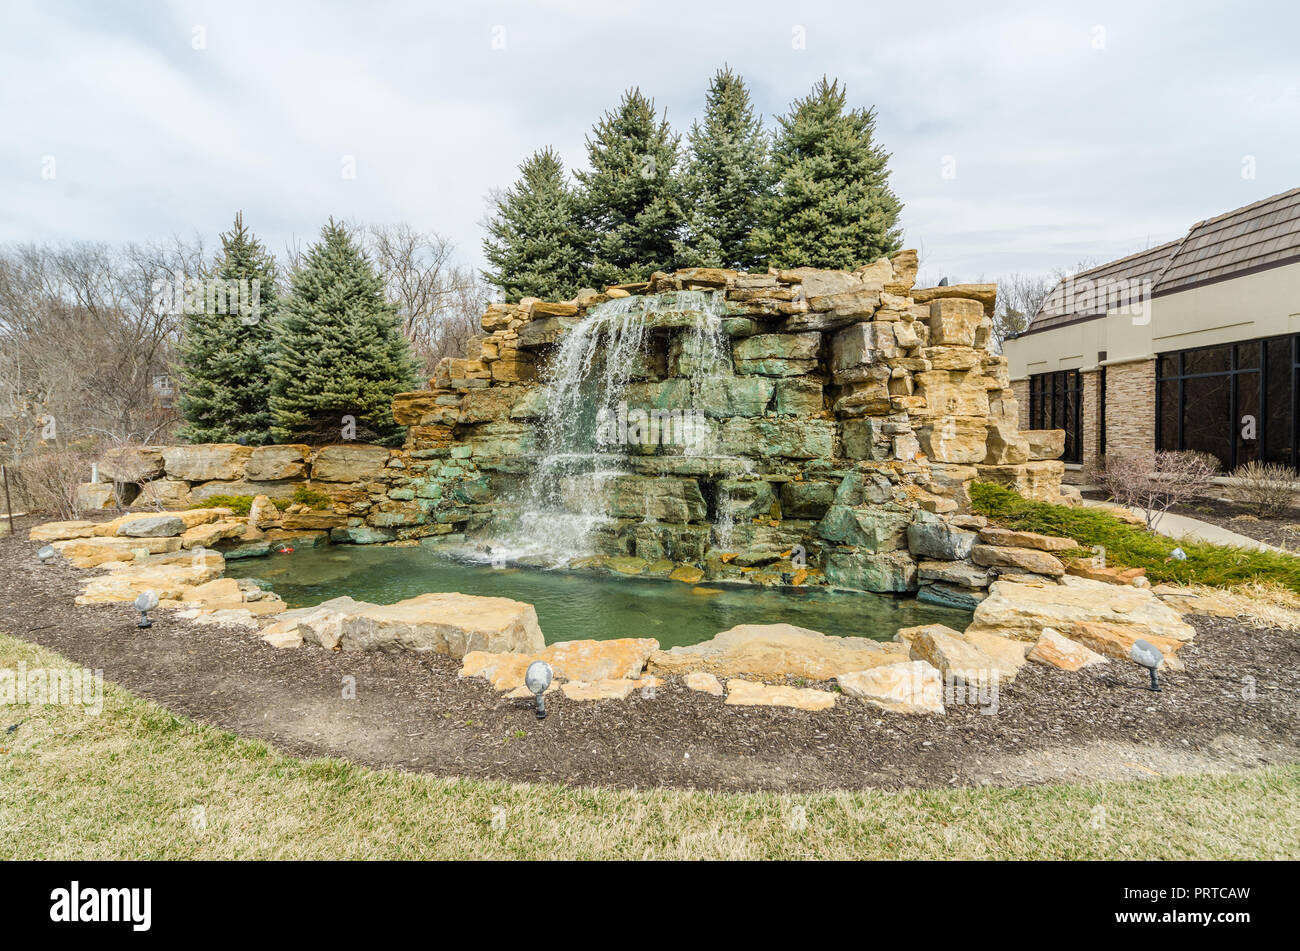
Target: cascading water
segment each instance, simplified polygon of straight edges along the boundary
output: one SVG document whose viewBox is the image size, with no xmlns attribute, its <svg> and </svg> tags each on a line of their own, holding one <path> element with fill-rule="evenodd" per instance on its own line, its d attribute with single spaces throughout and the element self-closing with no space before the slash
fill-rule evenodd
<svg viewBox="0 0 1300 951">
<path fill-rule="evenodd" d="M 510 530 L 489 542 L 493 559 L 542 561 L 559 567 L 591 552 L 592 532 L 615 521 L 607 514 L 606 487 L 611 480 L 630 473 L 628 454 L 647 438 L 670 440 L 685 455 L 709 455 L 712 448 L 712 428 L 698 408 L 709 383 L 731 373 L 730 345 L 721 321 L 726 308 L 721 292 L 694 291 L 617 298 L 598 305 L 562 336 L 545 369 L 544 413 L 537 425 L 539 451 L 522 493 L 522 509 Z M 657 330 L 675 331 L 676 368 L 688 387 L 665 413 L 651 421 L 645 407 L 628 407 L 629 386 L 650 376 L 652 334 Z"/>
</svg>

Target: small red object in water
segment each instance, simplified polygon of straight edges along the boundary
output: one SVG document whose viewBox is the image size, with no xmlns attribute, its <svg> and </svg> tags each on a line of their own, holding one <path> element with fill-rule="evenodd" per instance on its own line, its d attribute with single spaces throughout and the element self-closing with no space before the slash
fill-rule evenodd
<svg viewBox="0 0 1300 951">
<path fill-rule="evenodd" d="M 294 552 L 294 548 L 288 546 L 284 546 L 276 551 L 283 554 L 290 553 Z"/>
</svg>

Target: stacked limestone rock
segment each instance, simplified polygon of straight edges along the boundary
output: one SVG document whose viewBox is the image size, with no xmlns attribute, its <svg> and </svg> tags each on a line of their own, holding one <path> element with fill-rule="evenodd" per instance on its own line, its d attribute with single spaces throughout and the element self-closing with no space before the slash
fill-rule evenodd
<svg viewBox="0 0 1300 951">
<path fill-rule="evenodd" d="M 301 542 L 410 543 L 417 539 L 474 540 L 521 501 L 523 481 L 535 467 L 547 397 L 548 360 L 565 334 L 604 301 L 638 294 L 679 302 L 702 290 L 719 299 L 730 356 L 694 387 L 703 355 L 692 348 L 701 314 L 671 309 L 649 315 L 649 341 L 626 392 L 629 408 L 701 412 L 709 428 L 707 456 L 673 444 L 630 448 L 627 474 L 609 480 L 605 502 L 609 524 L 595 533 L 591 567 L 640 575 L 775 584 L 823 584 L 879 592 L 919 592 L 927 600 L 972 609 L 996 573 L 1010 571 L 1043 574 L 976 544 L 982 521 L 964 513 L 972 480 L 1003 483 L 1032 498 L 1060 501 L 1060 433 L 1020 433 L 1004 358 L 989 351 L 994 285 L 915 289 L 916 254 L 906 250 L 851 272 L 802 268 L 758 274 L 699 268 L 657 274 L 648 282 L 587 291 L 570 301 L 490 305 L 472 358 L 443 360 L 427 390 L 398 395 L 392 410 L 409 435 L 403 450 L 351 443 L 336 445 L 138 447 L 105 458 L 100 472 L 112 481 L 144 484 L 140 503 L 178 509 L 221 495 L 264 496 L 254 530 L 295 534 Z M 228 556 L 268 553 L 267 538 L 251 535 L 221 543 Z M 304 487 L 312 496 L 309 505 L 293 502 Z"/>
<path fill-rule="evenodd" d="M 1018 410 L 1003 357 L 989 351 L 995 286 L 979 284 L 916 290 L 917 254 L 907 250 L 850 272 L 801 268 L 756 275 L 702 267 L 657 274 L 646 283 L 583 292 L 572 301 L 490 305 L 475 358 L 443 360 L 428 390 L 398 396 L 394 416 L 408 427 L 409 475 L 418 495 L 434 500 L 438 531 L 475 532 L 514 500 L 540 439 L 534 425 L 543 413 L 548 355 L 564 334 L 598 304 L 624 295 L 720 290 L 727 305 L 723 323 L 733 361 L 697 407 L 684 404 L 689 322 L 666 319 L 652 327 L 651 345 L 628 390 L 628 402 L 650 409 L 703 409 L 717 450 L 707 459 L 662 446 L 630 455 L 631 474 L 611 483 L 608 514 L 616 521 L 596 542 L 606 565 L 620 571 L 776 584 L 821 582 L 870 591 L 915 591 L 921 584 L 934 600 L 972 608 L 990 579 L 989 567 L 969 560 L 982 522 L 965 515 L 968 485 L 975 479 L 1007 485 L 1032 498 L 1060 501 L 1059 440 L 1017 432 Z M 724 547 L 712 544 L 711 527 L 722 520 L 736 523 Z"/>
</svg>

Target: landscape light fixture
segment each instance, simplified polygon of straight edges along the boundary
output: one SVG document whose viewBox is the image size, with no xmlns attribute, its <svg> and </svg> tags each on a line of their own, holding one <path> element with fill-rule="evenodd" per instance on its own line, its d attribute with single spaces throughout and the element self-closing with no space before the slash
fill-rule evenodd
<svg viewBox="0 0 1300 951">
<path fill-rule="evenodd" d="M 550 687 L 553 677 L 553 671 L 549 664 L 539 660 L 531 663 L 526 670 L 525 679 L 525 684 L 529 691 L 535 695 L 536 703 L 536 719 L 544 719 L 547 715 L 544 697 L 545 691 Z"/>
<path fill-rule="evenodd" d="M 57 553 L 52 545 L 45 545 L 37 551 L 37 556 L 41 563 L 45 565 L 50 564 Z"/>
<path fill-rule="evenodd" d="M 1164 661 L 1164 657 L 1160 650 L 1146 640 L 1139 639 L 1135 641 L 1130 651 L 1130 658 L 1139 665 L 1148 669 L 1150 676 L 1150 690 L 1157 692 L 1162 691 L 1158 682 L 1157 669 Z"/>
<path fill-rule="evenodd" d="M 136 627 L 142 629 L 150 628 L 153 622 L 149 617 L 149 612 L 158 607 L 159 597 L 155 591 L 149 590 L 138 595 L 134 602 L 134 606 L 140 614 Z"/>
</svg>

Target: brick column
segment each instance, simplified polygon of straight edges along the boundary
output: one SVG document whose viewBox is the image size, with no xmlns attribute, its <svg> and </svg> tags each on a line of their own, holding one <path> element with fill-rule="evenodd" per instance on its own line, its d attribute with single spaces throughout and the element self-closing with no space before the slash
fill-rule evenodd
<svg viewBox="0 0 1300 951">
<path fill-rule="evenodd" d="M 1019 414 L 1018 429 L 1023 430 L 1032 428 L 1030 424 L 1030 408 L 1029 403 L 1030 399 L 1029 380 L 1025 379 L 1017 380 L 1012 383 L 1012 389 L 1018 404 Z"/>
<path fill-rule="evenodd" d="M 1101 432 L 1100 382 L 1101 374 L 1100 367 L 1081 372 L 1081 379 L 1083 402 L 1081 417 L 1082 439 L 1080 448 L 1081 462 L 1085 468 L 1097 460 L 1100 452 Z"/>
<path fill-rule="evenodd" d="M 1155 447 L 1155 359 L 1108 365 L 1106 372 L 1107 385 L 1106 400 L 1106 449 L 1108 453 L 1119 451 L 1152 451 Z"/>
</svg>

